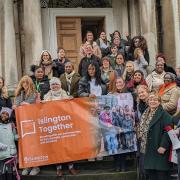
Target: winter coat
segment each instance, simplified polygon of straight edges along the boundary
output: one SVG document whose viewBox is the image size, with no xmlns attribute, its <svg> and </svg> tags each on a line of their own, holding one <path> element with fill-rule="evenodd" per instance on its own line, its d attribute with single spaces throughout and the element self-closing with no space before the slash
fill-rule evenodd
<svg viewBox="0 0 180 180">
<path fill-rule="evenodd" d="M 50 90 L 50 86 L 48 76 L 44 76 L 43 79 L 42 79 L 38 81 L 37 82 L 35 76 L 31 76 L 32 79 L 36 89 L 36 91 L 40 93 L 40 99 L 43 100 L 45 94 Z M 36 85 L 36 82 L 38 84 L 39 82 L 39 89 Z"/>
<path fill-rule="evenodd" d="M 75 73 L 72 77 L 70 90 L 70 94 L 68 94 L 74 97 L 74 98 L 77 97 L 78 97 L 78 84 L 80 79 L 80 75 L 77 73 Z M 60 78 L 61 82 L 62 89 L 64 89 L 67 93 L 68 89 L 68 86 L 65 74 L 66 73 L 62 74 Z"/>
<path fill-rule="evenodd" d="M 65 99 L 67 99 L 71 98 L 67 95 L 66 91 L 61 88 L 60 90 L 56 91 L 54 91 L 50 90 L 44 97 L 44 101 L 60 100 Z"/>
<path fill-rule="evenodd" d="M 53 72 L 53 77 L 58 77 L 58 79 L 61 75 L 62 74 L 65 72 L 65 63 L 70 62 L 70 60 L 66 59 L 65 59 L 64 63 L 61 63 L 59 59 L 54 59 L 53 62 L 53 68 L 52 66 Z"/>
<path fill-rule="evenodd" d="M 88 97 L 90 94 L 90 84 L 87 79 L 88 78 L 85 77 L 81 78 L 79 82 L 78 95 L 80 97 Z M 100 85 L 102 89 L 102 95 L 106 95 L 107 93 L 107 89 L 106 85 L 105 85 L 101 83 Z"/>
<path fill-rule="evenodd" d="M 173 83 L 169 84 L 169 85 L 165 87 L 165 85 L 161 86 L 160 91 L 159 89 L 159 93 L 161 97 L 161 102 L 162 106 L 164 109 L 165 110 L 172 115 L 176 113 L 177 106 L 178 102 L 178 100 L 180 97 L 180 88 L 176 86 L 176 83 Z"/>
<path fill-rule="evenodd" d="M 32 104 L 36 102 L 36 96 L 35 92 L 30 94 L 28 97 L 25 97 L 23 89 L 20 94 L 20 96 L 19 94 L 16 98 L 15 96 L 15 101 L 14 102 L 16 106 L 20 106 L 22 102 L 26 102 L 27 103 Z"/>
<path fill-rule="evenodd" d="M 97 56 L 93 55 L 89 58 L 87 58 L 87 56 L 81 59 L 78 70 L 78 74 L 79 73 L 81 77 L 86 76 L 87 72 L 87 71 L 89 64 L 94 63 L 96 63 L 100 68 L 101 64 L 100 60 Z"/>
<path fill-rule="evenodd" d="M 134 61 L 134 50 L 137 48 L 132 47 L 134 48 L 130 48 L 127 54 L 127 59 L 133 61 Z M 146 60 L 149 65 L 149 61 L 150 59 L 148 49 L 145 49 L 143 52 L 145 60 Z"/>
<path fill-rule="evenodd" d="M 159 171 L 169 170 L 171 165 L 171 164 L 168 159 L 169 157 L 169 152 L 171 144 L 169 137 L 167 133 L 164 129 L 164 128 L 168 126 L 172 126 L 172 118 L 167 112 L 163 110 L 162 106 L 160 105 L 152 118 L 152 119 L 149 125 L 147 136 L 146 150 L 145 154 L 144 163 L 144 169 L 147 170 L 161 170 Z M 166 152 L 163 154 L 159 154 L 157 150 L 158 150 L 159 147 L 162 147 L 166 149 Z"/>
<path fill-rule="evenodd" d="M 155 90 L 159 90 L 160 87 L 163 83 L 164 85 L 164 75 L 166 74 L 165 71 L 163 73 L 159 74 L 155 71 L 152 72 L 152 73 L 147 76 L 146 81 L 147 84 L 150 91 Z"/>
<path fill-rule="evenodd" d="M 11 108 L 12 107 L 12 103 L 10 98 L 8 97 L 9 98 L 5 98 L 1 97 L 1 91 L 0 93 L 0 112 L 2 108 L 2 107 L 6 107 Z"/>
<path fill-rule="evenodd" d="M 16 155 L 17 153 L 15 142 L 15 139 L 16 141 L 18 137 L 16 133 L 14 125 L 11 123 L 3 124 L 5 123 L 0 123 L 0 144 L 1 142 L 0 147 L 0 160 L 3 160 L 11 157 Z M 7 147 L 5 148 L 2 147 Z"/>
</svg>

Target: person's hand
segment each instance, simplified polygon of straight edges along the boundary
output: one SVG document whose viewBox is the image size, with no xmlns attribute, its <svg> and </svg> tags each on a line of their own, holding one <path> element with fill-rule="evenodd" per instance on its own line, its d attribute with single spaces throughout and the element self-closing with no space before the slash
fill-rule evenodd
<svg viewBox="0 0 180 180">
<path fill-rule="evenodd" d="M 12 106 L 13 111 L 14 110 L 18 107 L 14 104 L 13 106 Z"/>
<path fill-rule="evenodd" d="M 23 101 L 20 105 L 28 105 L 29 103 Z"/>
<path fill-rule="evenodd" d="M 177 128 L 176 130 L 173 131 L 175 132 L 178 137 L 180 133 L 180 132 L 179 128 L 178 130 Z"/>
<path fill-rule="evenodd" d="M 90 94 L 89 97 L 92 98 L 96 98 L 96 95 L 92 94 Z"/>
<path fill-rule="evenodd" d="M 126 32 L 123 34 L 127 37 L 130 35 L 128 34 L 130 33 Z"/>
<path fill-rule="evenodd" d="M 159 154 L 164 154 L 166 150 L 165 148 L 161 147 L 159 147 L 157 151 L 158 151 Z"/>
</svg>

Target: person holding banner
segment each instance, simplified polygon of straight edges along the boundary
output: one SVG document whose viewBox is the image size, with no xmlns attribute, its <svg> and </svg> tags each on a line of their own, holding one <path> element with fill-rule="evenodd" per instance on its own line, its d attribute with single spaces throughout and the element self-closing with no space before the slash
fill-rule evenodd
<svg viewBox="0 0 180 180">
<path fill-rule="evenodd" d="M 67 95 L 66 91 L 64 91 L 61 87 L 61 82 L 59 78 L 53 77 L 50 81 L 50 90 L 44 97 L 44 101 L 50 101 L 57 100 L 68 99 L 71 97 Z M 77 174 L 77 172 L 74 168 L 74 167 L 73 163 L 68 163 L 69 172 L 73 175 Z M 62 164 L 58 164 L 56 167 L 57 169 L 57 175 L 61 177 L 63 174 L 62 168 Z"/>
<path fill-rule="evenodd" d="M 163 108 L 162 109 L 160 96 L 155 92 L 150 92 L 148 102 L 149 106 L 145 111 L 142 116 L 141 119 L 139 131 L 139 136 L 141 141 L 140 148 L 140 153 L 144 153 L 144 168 L 149 178 L 149 180 L 169 180 L 169 172 L 171 165 L 171 164 L 168 159 L 169 157 L 170 148 L 171 144 L 168 134 L 166 131 L 166 127 L 172 126 L 173 122 L 172 123 L 172 118 Z"/>
<path fill-rule="evenodd" d="M 126 169 L 126 156 L 128 155 L 124 154 L 116 154 L 118 155 L 114 155 L 115 165 L 115 171 L 125 171 Z M 114 94 L 116 95 L 122 93 L 127 93 L 127 90 L 126 89 L 124 80 L 120 77 L 118 77 L 114 82 L 113 88 L 114 87 L 112 92 L 110 92 L 110 94 Z M 117 139 L 121 142 L 122 146 L 126 146 L 126 142 L 125 135 L 124 133 L 120 133 L 118 136 L 119 138 Z M 119 120 L 123 121 L 120 123 L 121 125 L 120 129 L 121 128 L 122 128 L 124 116 L 123 119 L 122 119 L 119 114 Z"/>
<path fill-rule="evenodd" d="M 26 75 L 22 77 L 19 83 L 15 92 L 15 96 L 13 108 L 14 109 L 19 106 L 21 106 L 36 103 L 36 92 L 34 86 L 34 84 L 32 80 L 29 76 Z M 38 167 L 35 167 L 31 168 L 27 168 L 22 171 L 22 175 L 36 175 L 40 172 L 40 168 Z"/>
</svg>

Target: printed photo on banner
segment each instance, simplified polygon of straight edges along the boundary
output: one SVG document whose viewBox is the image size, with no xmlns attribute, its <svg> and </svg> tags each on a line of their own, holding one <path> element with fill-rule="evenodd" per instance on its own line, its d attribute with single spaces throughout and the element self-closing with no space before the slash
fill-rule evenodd
<svg viewBox="0 0 180 180">
<path fill-rule="evenodd" d="M 121 93 L 123 94 L 115 95 L 109 95 L 98 97 L 95 101 L 97 113 L 98 121 L 99 119 L 99 124 L 101 131 L 101 146 L 99 154 L 96 156 L 104 156 L 123 153 L 132 152 L 137 150 L 136 141 L 136 135 L 134 127 L 135 125 L 135 114 L 133 108 L 133 98 L 131 94 L 129 93 Z"/>
</svg>

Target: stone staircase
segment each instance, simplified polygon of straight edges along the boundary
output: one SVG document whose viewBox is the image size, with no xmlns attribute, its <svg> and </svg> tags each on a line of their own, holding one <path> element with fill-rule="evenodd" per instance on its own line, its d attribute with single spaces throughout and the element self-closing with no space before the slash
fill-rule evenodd
<svg viewBox="0 0 180 180">
<path fill-rule="evenodd" d="M 79 161 L 75 163 L 75 168 L 79 170 L 80 172 L 79 174 L 75 175 L 70 175 L 66 166 L 65 164 L 63 168 L 64 176 L 62 177 L 57 177 L 56 174 L 56 169 L 55 165 L 53 165 L 41 167 L 41 173 L 36 176 L 24 176 L 23 175 L 22 180 L 136 180 L 137 178 L 136 167 L 134 158 L 131 158 L 127 159 L 127 171 L 125 172 L 115 172 L 114 169 L 114 165 L 113 158 L 111 157 L 106 157 L 103 159 L 104 160 L 91 162 L 87 161 Z"/>
</svg>

